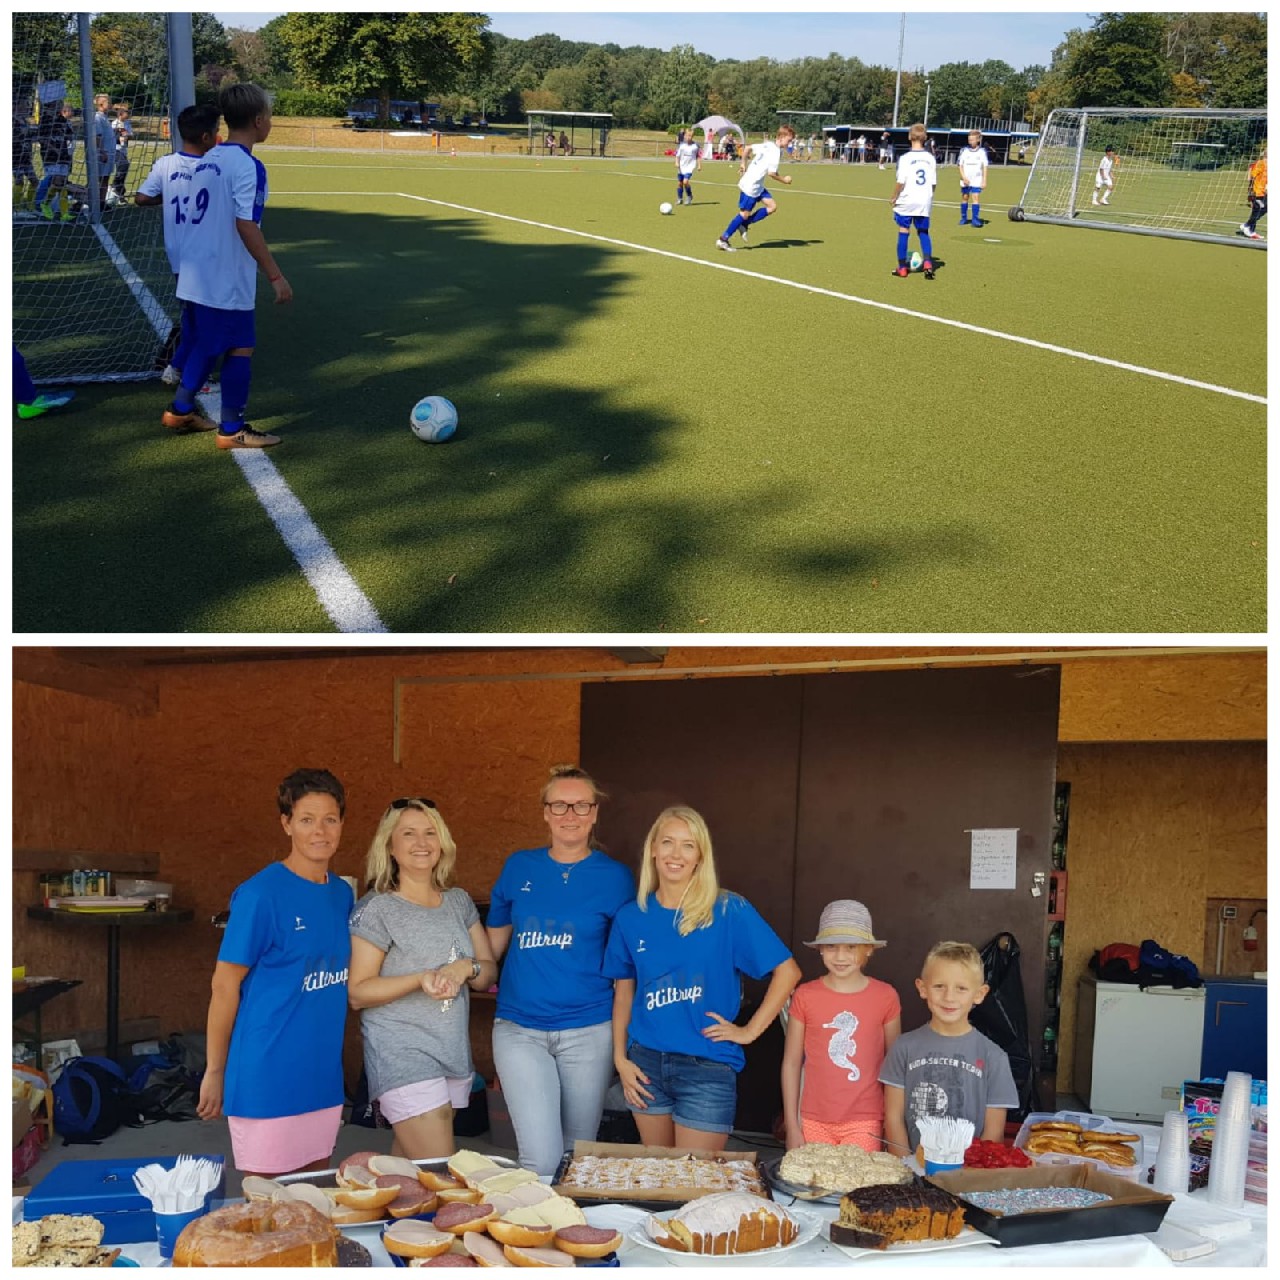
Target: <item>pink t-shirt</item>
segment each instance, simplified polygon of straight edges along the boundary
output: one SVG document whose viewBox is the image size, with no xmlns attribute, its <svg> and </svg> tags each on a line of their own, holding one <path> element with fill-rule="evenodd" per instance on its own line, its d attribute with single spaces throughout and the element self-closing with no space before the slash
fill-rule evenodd
<svg viewBox="0 0 1280 1280">
<path fill-rule="evenodd" d="M 832 1123 L 883 1118 L 883 1091 L 878 1079 L 885 1052 L 884 1025 L 901 1016 L 901 1005 L 896 991 L 887 983 L 872 978 L 864 991 L 848 995 L 832 991 L 819 979 L 798 986 L 792 997 L 789 1016 L 804 1023 L 804 1074 L 800 1108 L 801 1116 Z"/>
</svg>

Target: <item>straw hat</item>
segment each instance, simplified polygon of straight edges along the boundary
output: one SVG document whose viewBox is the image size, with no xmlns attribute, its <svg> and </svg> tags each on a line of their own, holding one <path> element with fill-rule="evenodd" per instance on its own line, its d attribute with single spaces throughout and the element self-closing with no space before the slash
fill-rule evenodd
<svg viewBox="0 0 1280 1280">
<path fill-rule="evenodd" d="M 866 906 L 856 900 L 837 900 L 828 904 L 821 914 L 817 938 L 804 944 L 810 947 L 840 944 L 869 945 L 879 948 L 887 945 L 886 941 L 875 938 L 870 914 Z"/>
</svg>

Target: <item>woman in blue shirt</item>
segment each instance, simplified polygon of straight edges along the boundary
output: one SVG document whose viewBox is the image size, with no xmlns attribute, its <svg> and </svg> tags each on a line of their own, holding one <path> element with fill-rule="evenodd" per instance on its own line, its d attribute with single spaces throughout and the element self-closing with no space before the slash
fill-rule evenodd
<svg viewBox="0 0 1280 1280">
<path fill-rule="evenodd" d="M 616 980 L 613 1016 L 614 1062 L 643 1144 L 722 1151 L 735 1121 L 737 1075 L 746 1061 L 742 1047 L 758 1038 L 774 1020 L 802 974 L 783 941 L 743 897 L 719 889 L 708 828 L 695 809 L 679 806 L 662 811 L 646 838 L 637 899 L 617 913 L 605 957 L 604 974 Z M 754 978 L 772 977 L 761 1003 L 746 1025 L 737 1025 L 743 975 Z"/>
<path fill-rule="evenodd" d="M 343 784 L 327 770 L 303 769 L 288 775 L 277 791 L 282 826 L 291 843 L 290 853 L 241 884 L 232 894 L 230 914 L 214 972 L 207 1027 L 207 1068 L 201 1085 L 198 1113 L 205 1120 L 227 1115 L 236 1167 L 242 1172 L 270 1175 L 330 1167 L 345 1095 L 342 1067 L 350 941 L 347 921 L 354 901 L 350 886 L 328 870 L 341 838 L 345 807 Z"/>
<path fill-rule="evenodd" d="M 592 847 L 591 839 L 601 793 L 583 769 L 560 765 L 542 791 L 543 815 L 551 836 L 548 846 L 515 852 L 507 859 L 492 893 L 486 925 L 493 956 L 506 959 L 501 971 L 493 1036 L 494 1059 L 515 1130 L 521 1165 L 543 1175 L 554 1174 L 562 1154 L 578 1140 L 595 1141 L 613 1071 L 610 1020 L 614 984 L 600 972 L 610 923 L 620 907 L 634 896 L 634 879 L 629 869 Z"/>
</svg>

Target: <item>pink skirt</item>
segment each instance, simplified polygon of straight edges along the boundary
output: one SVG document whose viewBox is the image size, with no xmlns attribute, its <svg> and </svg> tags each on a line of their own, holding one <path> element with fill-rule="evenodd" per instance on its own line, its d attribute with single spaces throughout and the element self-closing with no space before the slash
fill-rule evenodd
<svg viewBox="0 0 1280 1280">
<path fill-rule="evenodd" d="M 236 1168 L 241 1171 L 271 1175 L 293 1172 L 317 1161 L 329 1161 L 333 1153 L 342 1117 L 342 1105 L 298 1115 L 264 1119 L 227 1116 Z"/>
</svg>

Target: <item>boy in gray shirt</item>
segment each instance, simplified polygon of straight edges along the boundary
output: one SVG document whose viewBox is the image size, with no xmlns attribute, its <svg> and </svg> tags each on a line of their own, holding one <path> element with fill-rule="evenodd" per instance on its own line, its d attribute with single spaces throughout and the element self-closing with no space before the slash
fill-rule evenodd
<svg viewBox="0 0 1280 1280">
<path fill-rule="evenodd" d="M 915 1152 L 920 1144 L 919 1117 L 926 1116 L 964 1118 L 973 1122 L 975 1139 L 1003 1140 L 1007 1109 L 1018 1107 L 1017 1093 L 1005 1052 L 969 1023 L 969 1011 L 987 995 L 981 959 L 976 949 L 967 943 L 941 942 L 930 950 L 915 986 L 931 1012 L 930 1023 L 900 1036 L 885 1057 L 878 1080 L 885 1086 L 885 1140 L 891 1151 L 905 1156 Z"/>
</svg>

